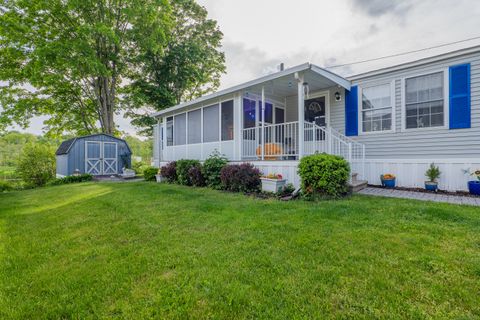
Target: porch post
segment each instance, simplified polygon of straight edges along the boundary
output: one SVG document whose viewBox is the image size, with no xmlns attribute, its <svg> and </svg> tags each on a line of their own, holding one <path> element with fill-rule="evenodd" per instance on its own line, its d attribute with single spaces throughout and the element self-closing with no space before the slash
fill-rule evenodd
<svg viewBox="0 0 480 320">
<path fill-rule="evenodd" d="M 265 117 L 265 93 L 264 86 L 262 86 L 262 92 L 261 97 L 262 101 L 261 110 L 262 117 L 261 128 L 261 159 L 264 160 L 265 148 L 265 133 L 264 129 Z"/>
<path fill-rule="evenodd" d="M 303 75 L 295 74 L 296 78 L 298 82 L 298 144 L 299 148 L 298 153 L 298 158 L 300 159 L 304 154 L 304 117 L 305 119 L 304 112 L 304 87 L 303 89 L 304 80 Z"/>
</svg>

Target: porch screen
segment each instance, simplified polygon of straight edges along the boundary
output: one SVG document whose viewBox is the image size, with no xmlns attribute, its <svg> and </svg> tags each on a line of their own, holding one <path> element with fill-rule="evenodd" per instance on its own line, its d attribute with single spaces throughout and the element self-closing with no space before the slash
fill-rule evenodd
<svg viewBox="0 0 480 320">
<path fill-rule="evenodd" d="M 245 98 L 243 100 L 243 120 L 244 124 L 243 128 L 251 128 L 255 127 L 255 122 L 256 118 L 255 115 L 255 111 L 256 101 Z"/>
<path fill-rule="evenodd" d="M 219 105 L 215 105 L 204 108 L 203 112 L 204 116 L 203 129 L 204 137 L 203 135 L 204 141 L 202 142 L 214 142 L 219 141 Z"/>
<path fill-rule="evenodd" d="M 178 115 L 174 116 L 174 145 L 185 145 L 186 143 L 186 114 L 185 113 Z"/>
<path fill-rule="evenodd" d="M 202 142 L 201 141 L 201 111 L 200 109 L 198 110 L 192 111 L 188 113 L 188 144 L 193 144 Z"/>
<path fill-rule="evenodd" d="M 173 117 L 169 117 L 167 118 L 166 131 L 166 135 L 167 139 L 166 144 L 168 146 L 173 146 L 173 134 L 174 136 L 173 127 Z"/>
<path fill-rule="evenodd" d="M 273 105 L 270 103 L 266 102 L 265 105 L 265 122 L 268 123 L 273 123 Z M 259 120 L 262 121 L 262 101 L 259 101 Z"/>
<path fill-rule="evenodd" d="M 222 130 L 222 141 L 226 141 L 233 140 L 234 124 L 234 115 L 233 100 L 228 101 L 224 102 L 221 104 Z"/>
</svg>

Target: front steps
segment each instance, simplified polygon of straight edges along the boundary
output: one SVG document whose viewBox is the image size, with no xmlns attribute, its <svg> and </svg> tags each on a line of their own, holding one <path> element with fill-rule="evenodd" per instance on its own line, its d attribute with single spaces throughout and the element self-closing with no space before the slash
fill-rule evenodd
<svg viewBox="0 0 480 320">
<path fill-rule="evenodd" d="M 357 173 L 353 173 L 352 175 L 351 182 L 349 182 L 349 190 L 353 193 L 359 192 L 360 191 L 366 188 L 368 184 L 368 181 L 364 180 L 358 180 L 357 178 L 358 174 Z"/>
</svg>

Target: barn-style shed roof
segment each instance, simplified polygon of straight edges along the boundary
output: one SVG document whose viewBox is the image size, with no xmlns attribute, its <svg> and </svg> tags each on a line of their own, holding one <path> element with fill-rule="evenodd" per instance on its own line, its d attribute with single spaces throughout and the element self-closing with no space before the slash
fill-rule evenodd
<svg viewBox="0 0 480 320">
<path fill-rule="evenodd" d="M 75 142 L 76 140 L 90 137 L 103 135 L 106 136 L 110 137 L 117 140 L 125 142 L 126 145 L 131 155 L 132 152 L 127 142 L 123 139 L 116 137 L 115 136 L 103 133 L 98 133 L 100 134 L 94 134 L 83 136 L 77 137 L 63 141 L 60 145 L 56 152 L 56 155 L 60 155 L 67 154 Z"/>
</svg>

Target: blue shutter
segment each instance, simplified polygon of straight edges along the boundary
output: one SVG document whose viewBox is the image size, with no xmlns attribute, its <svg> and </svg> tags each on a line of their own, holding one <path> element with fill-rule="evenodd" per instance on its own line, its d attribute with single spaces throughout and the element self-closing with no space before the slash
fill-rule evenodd
<svg viewBox="0 0 480 320">
<path fill-rule="evenodd" d="M 470 128 L 471 126 L 470 85 L 470 64 L 463 64 L 461 65 L 451 66 L 449 69 L 449 123 L 450 129 Z"/>
<path fill-rule="evenodd" d="M 352 86 L 350 91 L 346 90 L 345 93 L 345 132 L 347 136 L 358 136 L 358 86 Z"/>
</svg>

